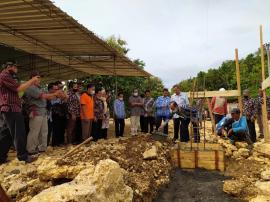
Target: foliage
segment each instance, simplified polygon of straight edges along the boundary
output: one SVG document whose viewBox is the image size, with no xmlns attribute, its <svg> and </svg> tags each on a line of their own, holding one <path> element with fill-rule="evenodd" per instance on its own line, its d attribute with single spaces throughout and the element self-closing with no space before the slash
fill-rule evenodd
<svg viewBox="0 0 270 202">
<path fill-rule="evenodd" d="M 236 72 L 235 61 L 231 60 L 223 62 L 217 69 L 211 68 L 206 72 L 202 71 L 198 73 L 196 77 L 182 81 L 178 84 L 181 86 L 182 91 L 204 90 L 204 86 L 206 90 L 217 90 L 220 88 L 224 88 L 230 90 L 237 89 L 236 76 Z M 257 96 L 258 90 L 260 87 L 262 80 L 260 53 L 259 51 L 255 52 L 257 53 L 249 54 L 244 58 L 239 61 L 240 66 L 241 86 L 241 90 L 249 89 L 253 97 Z M 193 90 L 193 84 L 196 79 L 197 86 Z M 265 61 L 265 69 L 267 69 L 267 61 Z M 265 55 L 265 59 L 267 58 Z"/>
</svg>

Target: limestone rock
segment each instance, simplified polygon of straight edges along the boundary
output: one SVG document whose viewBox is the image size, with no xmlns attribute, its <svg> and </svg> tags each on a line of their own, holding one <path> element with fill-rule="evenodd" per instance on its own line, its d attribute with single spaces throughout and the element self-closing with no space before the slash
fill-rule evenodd
<svg viewBox="0 0 270 202">
<path fill-rule="evenodd" d="M 268 169 L 262 172 L 261 175 L 261 179 L 268 181 L 270 181 L 270 168 L 268 168 Z"/>
<path fill-rule="evenodd" d="M 241 192 L 245 186 L 245 183 L 242 182 L 237 180 L 226 180 L 223 185 L 223 191 L 228 194 L 235 196 L 239 196 L 241 193 Z"/>
<path fill-rule="evenodd" d="M 270 197 L 268 196 L 262 195 L 258 195 L 258 196 L 250 200 L 249 202 L 270 202 Z"/>
<path fill-rule="evenodd" d="M 8 195 L 12 197 L 15 197 L 21 190 L 26 189 L 28 185 L 27 184 L 26 182 L 21 180 L 16 180 L 18 181 L 13 181 L 13 182 L 9 188 L 7 192 Z"/>
<path fill-rule="evenodd" d="M 254 144 L 254 151 L 255 151 L 261 154 L 262 155 L 267 156 L 265 157 L 270 157 L 270 143 L 258 142 Z"/>
<path fill-rule="evenodd" d="M 92 166 L 80 172 L 76 178 L 71 182 L 56 186 L 43 191 L 30 200 L 30 202 L 66 202 L 70 201 L 77 202 L 118 202 L 120 201 L 131 202 L 133 198 L 133 192 L 131 188 L 125 185 L 123 177 L 123 171 L 120 167 L 119 164 L 109 159 L 107 159 L 99 162 L 96 167 Z"/>
<path fill-rule="evenodd" d="M 38 174 L 40 179 L 44 181 L 47 181 L 62 178 L 72 179 L 76 176 L 77 176 L 80 171 L 86 168 L 90 165 L 89 164 L 81 163 L 79 163 L 75 166 L 62 165 L 60 166 L 56 164 L 57 161 L 50 158 L 46 158 L 37 169 Z"/>
<path fill-rule="evenodd" d="M 157 147 L 156 146 L 152 146 L 152 148 L 148 150 L 146 150 L 143 154 L 143 159 L 148 160 L 156 159 L 158 154 L 157 153 Z"/>
<path fill-rule="evenodd" d="M 255 185 L 259 190 L 260 193 L 264 195 L 270 196 L 270 181 L 265 182 L 257 181 L 255 184 Z"/>
<path fill-rule="evenodd" d="M 245 142 L 235 142 L 235 145 L 238 149 L 243 148 L 247 149 L 248 148 L 248 144 Z"/>
<path fill-rule="evenodd" d="M 236 159 L 245 158 L 249 157 L 250 154 L 248 149 L 244 148 L 240 148 L 239 150 L 233 152 L 233 156 L 232 157 Z"/>
</svg>

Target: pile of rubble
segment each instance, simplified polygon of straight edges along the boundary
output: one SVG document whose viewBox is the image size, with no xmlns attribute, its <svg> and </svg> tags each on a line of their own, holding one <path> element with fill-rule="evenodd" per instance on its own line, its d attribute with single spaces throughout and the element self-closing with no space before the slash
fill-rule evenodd
<svg viewBox="0 0 270 202">
<path fill-rule="evenodd" d="M 159 188 L 169 182 L 170 173 L 172 168 L 169 159 L 171 143 L 166 141 L 160 142 L 155 141 L 150 135 L 141 135 L 141 136 L 117 139 L 101 140 L 97 143 L 93 142 L 81 148 L 71 156 L 61 160 L 58 159 L 72 148 L 50 148 L 46 153 L 41 155 L 37 161 L 31 164 L 24 165 L 24 163 L 14 160 L 7 164 L 0 166 L 0 180 L 8 194 L 17 201 L 21 202 L 32 201 L 32 202 L 41 201 L 47 202 L 68 201 L 151 201 L 155 196 Z"/>
<path fill-rule="evenodd" d="M 229 194 L 245 200 L 255 202 L 259 202 L 270 201 L 270 161 L 269 157 L 270 151 L 270 145 L 263 142 L 254 143 L 253 148 L 244 142 L 237 142 L 233 146 L 229 141 L 222 139 L 217 140 L 224 148 L 227 159 L 225 175 L 232 177 L 232 179 L 224 181 L 223 191 Z"/>
</svg>

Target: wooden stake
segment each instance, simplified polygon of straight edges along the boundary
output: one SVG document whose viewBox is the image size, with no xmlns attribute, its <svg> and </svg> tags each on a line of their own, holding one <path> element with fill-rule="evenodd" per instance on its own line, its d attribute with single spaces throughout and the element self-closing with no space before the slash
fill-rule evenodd
<svg viewBox="0 0 270 202">
<path fill-rule="evenodd" d="M 269 130 L 267 114 L 267 106 L 266 93 L 264 88 L 263 93 L 263 97 L 262 112 L 263 130 L 264 138 L 265 142 L 270 142 Z M 265 79 L 265 73 L 264 56 L 263 38 L 263 32 L 262 25 L 260 25 L 260 44 L 261 58 L 262 76 L 262 81 L 266 80 Z"/>
<path fill-rule="evenodd" d="M 241 88 L 240 73 L 239 61 L 238 54 L 238 49 L 235 49 L 235 57 L 236 71 L 237 87 L 239 95 L 238 94 L 238 98 L 239 108 L 242 114 L 243 109 L 242 106 L 241 92 Z"/>
</svg>

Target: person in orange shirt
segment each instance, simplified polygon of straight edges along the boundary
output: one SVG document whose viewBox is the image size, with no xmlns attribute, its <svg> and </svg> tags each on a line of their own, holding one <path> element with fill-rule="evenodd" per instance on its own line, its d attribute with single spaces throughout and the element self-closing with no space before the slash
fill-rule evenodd
<svg viewBox="0 0 270 202">
<path fill-rule="evenodd" d="M 227 107 L 227 99 L 225 97 L 221 97 L 217 96 L 218 97 L 213 97 L 211 101 L 211 106 L 212 112 L 214 116 L 215 122 L 215 124 L 218 124 L 223 118 L 224 117 L 228 114 Z M 223 88 L 222 88 L 218 90 L 221 92 L 227 91 Z"/>
<path fill-rule="evenodd" d="M 80 98 L 81 109 L 81 113 L 82 129 L 82 139 L 85 140 L 91 136 L 92 126 L 92 125 L 94 118 L 94 101 L 93 97 L 95 90 L 95 86 L 92 84 L 88 84 L 87 87 L 87 91 L 82 94 Z"/>
</svg>

